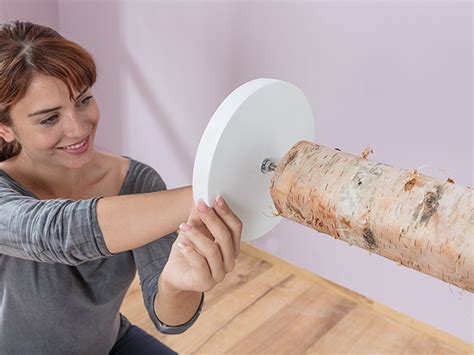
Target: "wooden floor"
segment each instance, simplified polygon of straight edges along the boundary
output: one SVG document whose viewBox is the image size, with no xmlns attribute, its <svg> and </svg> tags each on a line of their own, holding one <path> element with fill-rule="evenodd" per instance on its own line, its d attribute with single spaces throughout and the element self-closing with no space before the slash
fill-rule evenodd
<svg viewBox="0 0 474 355">
<path fill-rule="evenodd" d="M 366 298 L 274 257 L 249 245 L 243 245 L 234 271 L 226 276 L 225 280 L 214 289 L 206 294 L 203 312 L 197 322 L 183 335 L 164 335 L 156 331 L 145 310 L 137 279 L 135 280 L 127 295 L 121 311 L 133 323 L 141 327 L 181 354 L 197 353 L 202 354 L 304 354 L 355 353 L 372 354 L 393 353 L 416 354 L 451 354 L 474 353 L 472 345 Z"/>
</svg>

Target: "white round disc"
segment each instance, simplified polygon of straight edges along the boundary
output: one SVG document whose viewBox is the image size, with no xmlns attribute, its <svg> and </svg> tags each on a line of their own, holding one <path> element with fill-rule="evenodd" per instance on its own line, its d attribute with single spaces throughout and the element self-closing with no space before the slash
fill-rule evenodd
<svg viewBox="0 0 474 355">
<path fill-rule="evenodd" d="M 270 193 L 270 183 L 273 172 L 263 174 L 260 169 L 264 159 L 268 158 L 278 165 L 280 160 L 294 144 L 301 140 L 314 141 L 314 124 L 311 108 L 303 92 L 292 84 L 280 80 L 262 78 L 247 82 L 235 90 L 221 103 L 208 124 L 201 138 L 195 160 L 193 172 L 193 195 L 196 202 L 201 197 L 211 208 L 217 195 L 221 195 L 243 223 L 242 240 L 252 240 L 258 238 L 272 229 L 282 219 L 273 215 L 276 211 Z"/>
</svg>

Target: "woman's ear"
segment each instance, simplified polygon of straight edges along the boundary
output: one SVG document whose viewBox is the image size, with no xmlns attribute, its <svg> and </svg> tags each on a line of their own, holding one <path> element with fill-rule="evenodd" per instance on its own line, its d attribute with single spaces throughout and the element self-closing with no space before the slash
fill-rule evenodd
<svg viewBox="0 0 474 355">
<path fill-rule="evenodd" d="M 7 143 L 13 142 L 15 140 L 15 136 L 11 127 L 9 127 L 3 124 L 0 124 L 0 137 L 4 139 Z"/>
</svg>

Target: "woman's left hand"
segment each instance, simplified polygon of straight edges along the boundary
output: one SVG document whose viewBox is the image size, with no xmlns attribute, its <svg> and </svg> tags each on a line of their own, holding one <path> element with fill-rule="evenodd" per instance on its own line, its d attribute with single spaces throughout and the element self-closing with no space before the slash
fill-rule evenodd
<svg viewBox="0 0 474 355">
<path fill-rule="evenodd" d="M 223 206 L 221 207 L 215 202 L 213 208 L 207 206 L 201 201 L 198 206 L 194 205 L 186 223 L 181 225 L 177 238 L 171 249 L 168 261 L 160 277 L 163 284 L 176 290 L 205 292 L 209 290 L 224 279 L 226 273 L 232 271 L 235 265 L 235 260 L 239 253 L 242 228 L 242 222 L 229 207 L 223 199 Z"/>
</svg>

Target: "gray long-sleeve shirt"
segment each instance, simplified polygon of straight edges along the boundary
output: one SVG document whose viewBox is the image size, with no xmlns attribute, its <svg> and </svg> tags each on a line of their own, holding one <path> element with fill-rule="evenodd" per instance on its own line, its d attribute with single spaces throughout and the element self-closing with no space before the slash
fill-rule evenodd
<svg viewBox="0 0 474 355">
<path fill-rule="evenodd" d="M 40 200 L 0 169 L 0 354 L 107 354 L 118 339 L 123 335 L 130 325 L 127 319 L 119 313 L 120 306 L 137 270 L 139 275 L 144 302 L 149 315 L 158 330 L 167 333 L 179 333 L 191 326 L 198 317 L 200 309 L 188 323 L 178 327 L 169 327 L 161 323 L 154 311 L 154 299 L 157 292 L 158 278 L 167 261 L 171 246 L 177 236 L 175 232 L 137 249 L 131 251 L 113 254 L 107 249 L 97 220 L 96 207 L 99 197 L 78 201 L 64 199 Z M 130 165 L 119 195 L 157 191 L 167 189 L 158 172 L 145 164 L 130 158 Z"/>
</svg>

